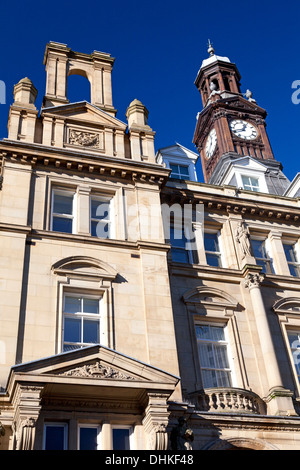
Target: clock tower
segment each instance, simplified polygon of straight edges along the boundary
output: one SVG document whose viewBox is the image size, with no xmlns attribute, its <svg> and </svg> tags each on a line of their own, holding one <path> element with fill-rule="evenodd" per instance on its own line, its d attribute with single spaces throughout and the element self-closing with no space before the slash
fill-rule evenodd
<svg viewBox="0 0 300 470">
<path fill-rule="evenodd" d="M 252 162 L 259 162 L 275 176 L 280 177 L 282 181 L 277 186 L 276 193 L 283 193 L 286 185 L 284 180 L 288 181 L 281 171 L 281 164 L 275 160 L 266 130 L 266 120 L 267 112 L 257 104 L 249 90 L 241 94 L 240 81 L 241 77 L 236 65 L 227 58 L 216 55 L 213 47 L 209 41 L 209 57 L 203 61 L 196 78 L 195 83 L 201 95 L 203 106 L 203 110 L 198 114 L 196 127 L 193 140 L 201 156 L 204 179 L 206 183 L 215 184 L 224 184 L 224 177 L 229 165 L 246 157 Z"/>
</svg>

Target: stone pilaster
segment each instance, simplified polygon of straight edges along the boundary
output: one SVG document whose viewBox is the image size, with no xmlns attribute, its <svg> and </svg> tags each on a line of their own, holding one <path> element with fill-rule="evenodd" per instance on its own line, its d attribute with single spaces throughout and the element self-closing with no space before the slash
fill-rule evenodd
<svg viewBox="0 0 300 470">
<path fill-rule="evenodd" d="M 165 394 L 160 392 L 147 392 L 148 404 L 145 410 L 145 416 L 143 422 L 144 427 L 147 438 L 147 450 L 167 450 L 168 446 L 168 437 L 166 429 L 168 424 L 169 416 L 167 401 L 169 397 L 169 393 Z"/>
<path fill-rule="evenodd" d="M 27 385 L 17 385 L 18 390 L 15 396 L 14 403 L 15 412 L 14 421 L 14 429 L 16 446 L 16 450 L 33 450 L 34 448 L 36 426 L 41 407 L 41 394 L 43 390 L 43 386 Z"/>
<path fill-rule="evenodd" d="M 296 415 L 292 400 L 293 393 L 289 390 L 285 389 L 282 380 L 271 333 L 261 291 L 261 284 L 264 278 L 257 270 L 246 268 L 244 272 L 245 287 L 249 289 L 254 314 L 263 358 L 269 386 L 269 392 L 265 400 L 268 405 L 269 410 L 269 414 L 280 415 Z"/>
</svg>

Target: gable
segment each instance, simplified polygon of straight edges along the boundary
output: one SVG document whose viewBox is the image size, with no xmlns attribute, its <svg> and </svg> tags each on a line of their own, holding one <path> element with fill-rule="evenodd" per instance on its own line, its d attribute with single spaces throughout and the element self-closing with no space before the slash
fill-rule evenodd
<svg viewBox="0 0 300 470">
<path fill-rule="evenodd" d="M 14 366 L 11 370 L 13 375 L 21 375 L 24 381 L 27 374 L 29 379 L 47 383 L 66 383 L 70 384 L 83 383 L 87 385 L 103 385 L 107 386 L 118 383 L 125 386 L 140 386 L 141 382 L 147 387 L 153 385 L 164 384 L 172 388 L 178 383 L 179 378 L 169 373 L 144 363 L 140 361 L 103 346 L 99 345 L 95 345 L 89 347 L 78 349 L 28 363 Z"/>
<path fill-rule="evenodd" d="M 60 106 L 45 108 L 42 110 L 41 115 L 45 117 L 52 117 L 60 118 L 68 122 L 72 122 L 75 124 L 82 124 L 96 126 L 117 128 L 125 131 L 128 125 L 95 106 L 85 101 L 77 103 L 73 103 Z"/>
</svg>

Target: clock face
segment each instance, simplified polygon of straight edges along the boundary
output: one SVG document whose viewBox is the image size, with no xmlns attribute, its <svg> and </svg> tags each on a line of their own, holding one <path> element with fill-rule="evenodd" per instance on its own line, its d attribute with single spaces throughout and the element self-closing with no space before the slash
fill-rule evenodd
<svg viewBox="0 0 300 470">
<path fill-rule="evenodd" d="M 209 134 L 206 142 L 205 151 L 207 158 L 210 158 L 213 154 L 216 148 L 217 144 L 217 139 L 216 130 L 214 129 L 212 129 Z"/>
<path fill-rule="evenodd" d="M 230 122 L 230 127 L 233 133 L 237 136 L 243 139 L 250 140 L 256 139 L 258 135 L 258 131 L 257 130 L 253 125 L 246 121 L 242 120 L 234 120 Z"/>
</svg>

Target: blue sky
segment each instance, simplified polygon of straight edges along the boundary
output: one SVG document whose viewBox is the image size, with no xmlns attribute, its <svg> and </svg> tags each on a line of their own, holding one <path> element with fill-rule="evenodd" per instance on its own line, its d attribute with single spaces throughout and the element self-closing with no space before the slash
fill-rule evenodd
<svg viewBox="0 0 300 470">
<path fill-rule="evenodd" d="M 268 0 L 239 1 L 235 0 L 193 1 L 164 0 L 147 2 L 114 0 L 114 2 L 87 0 L 83 2 L 18 0 L 14 2 L 2 1 L 0 7 L 1 24 L 0 33 L 0 79 L 6 83 L 6 105 L 0 104 L 0 138 L 7 137 L 7 120 L 14 84 L 27 75 L 38 90 L 37 106 L 40 108 L 45 90 L 45 74 L 43 59 L 46 43 L 52 40 L 66 44 L 75 51 L 90 53 L 95 50 L 111 53 L 116 59 L 113 72 L 113 103 L 118 112 L 116 117 L 126 122 L 125 113 L 130 102 L 136 98 L 142 101 L 149 110 L 148 124 L 156 131 L 155 150 L 178 142 L 196 152 L 192 142 L 196 121 L 196 113 L 202 109 L 200 94 L 193 83 L 203 59 L 207 57 L 207 42 L 210 38 L 218 55 L 229 57 L 237 65 L 242 76 L 241 84 L 243 93 L 249 87 L 258 104 L 268 111 L 267 129 L 276 159 L 283 163 L 285 173 L 291 181 L 300 168 L 298 163 L 300 132 L 300 106 L 292 103 L 292 83 L 300 78 L 300 36 L 299 32 L 300 2 L 287 0 L 281 3 Z M 79 76 L 76 93 L 72 87 L 74 100 L 88 99 L 86 84 Z M 203 180 L 201 169 L 199 169 L 199 181 Z"/>
</svg>

